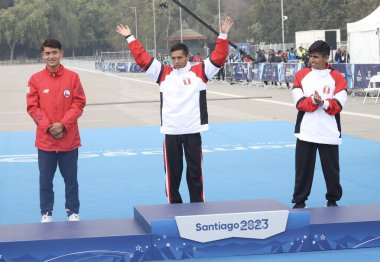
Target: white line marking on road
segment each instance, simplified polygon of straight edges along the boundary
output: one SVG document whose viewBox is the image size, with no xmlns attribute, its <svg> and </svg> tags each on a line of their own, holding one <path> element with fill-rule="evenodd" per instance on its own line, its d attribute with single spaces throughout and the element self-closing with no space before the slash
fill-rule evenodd
<svg viewBox="0 0 380 262">
<path fill-rule="evenodd" d="M 114 74 L 114 73 L 103 72 L 98 70 L 85 69 L 83 68 L 68 66 L 64 66 L 66 67 L 75 70 L 83 71 L 98 74 L 108 76 L 121 79 L 129 80 L 137 82 L 146 83 L 146 84 L 157 85 L 158 87 L 158 84 L 152 81 L 148 81 L 136 79 L 134 78 L 126 77 Z"/>
<path fill-rule="evenodd" d="M 110 73 L 106 73 L 94 70 L 85 69 L 77 67 L 67 66 L 65 66 L 72 69 L 77 70 L 94 73 L 98 74 L 102 74 L 107 76 L 128 80 L 149 84 L 157 85 L 157 84 L 151 81 L 140 80 L 132 78 L 126 77 L 121 76 Z M 341 114 L 354 116 L 361 117 L 376 119 L 380 119 L 380 116 L 376 115 L 359 113 L 346 111 L 342 111 Z M 278 104 L 280 105 L 294 107 L 294 104 L 280 101 L 264 99 L 251 99 L 251 100 L 263 102 L 267 103 Z M 207 92 L 211 94 L 214 94 L 228 97 L 243 98 L 243 96 L 242 96 L 220 92 L 212 91 L 208 90 Z"/>
</svg>

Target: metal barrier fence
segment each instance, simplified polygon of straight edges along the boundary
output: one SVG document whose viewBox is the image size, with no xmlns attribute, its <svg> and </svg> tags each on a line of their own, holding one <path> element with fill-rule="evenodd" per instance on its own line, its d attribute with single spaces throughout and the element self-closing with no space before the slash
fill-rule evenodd
<svg viewBox="0 0 380 262">
<path fill-rule="evenodd" d="M 304 64 L 299 62 L 277 63 L 257 63 L 235 62 L 230 62 L 225 64 L 225 77 L 230 82 L 261 82 L 265 81 L 278 82 L 283 82 L 292 83 L 296 72 L 303 68 Z M 358 88 L 360 89 L 367 88 L 370 79 L 372 75 L 380 74 L 380 64 L 330 64 L 333 68 L 338 70 L 346 79 L 348 84 L 348 88 Z M 131 72 L 136 73 L 145 72 L 134 62 L 119 62 L 97 61 L 95 63 L 95 68 L 104 71 L 119 72 L 123 72 L 127 73 Z"/>
</svg>

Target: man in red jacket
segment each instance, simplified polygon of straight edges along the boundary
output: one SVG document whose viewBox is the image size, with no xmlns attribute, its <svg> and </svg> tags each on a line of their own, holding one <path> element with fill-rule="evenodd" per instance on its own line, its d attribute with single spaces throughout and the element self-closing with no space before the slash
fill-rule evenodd
<svg viewBox="0 0 380 262">
<path fill-rule="evenodd" d="M 37 125 L 35 145 L 38 149 L 38 160 L 40 176 L 40 206 L 42 218 L 41 223 L 51 222 L 54 201 L 53 180 L 57 165 L 64 179 L 65 185 L 65 206 L 69 221 L 79 221 L 79 204 L 77 175 L 78 147 L 81 146 L 77 120 L 82 115 L 83 109 L 86 103 L 86 97 L 81 83 L 78 74 L 65 68 L 61 65 L 60 61 L 63 56 L 63 52 L 60 41 L 53 39 L 46 39 L 41 47 L 41 54 L 43 59 L 46 64 L 46 68 L 36 74 L 32 75 L 28 83 L 27 97 L 27 111 Z"/>
<path fill-rule="evenodd" d="M 183 153 L 184 151 L 187 164 L 186 176 L 191 202 L 204 202 L 202 164 L 202 145 L 200 132 L 208 131 L 208 119 L 206 93 L 206 84 L 223 66 L 228 54 L 228 44 L 227 35 L 233 23 L 231 18 L 227 17 L 221 26 L 221 32 L 216 41 L 215 49 L 207 59 L 201 63 L 192 66 L 189 62 L 190 57 L 188 47 L 181 42 L 171 47 L 170 54 L 173 66 L 166 66 L 150 56 L 132 34 L 128 26 L 118 25 L 116 31 L 126 38 L 127 42 L 137 64 L 147 72 L 160 87 L 161 111 L 161 133 L 165 134 L 163 150 L 166 175 L 166 193 L 169 203 L 182 203 L 182 198 L 179 191 L 183 167 Z"/>
</svg>

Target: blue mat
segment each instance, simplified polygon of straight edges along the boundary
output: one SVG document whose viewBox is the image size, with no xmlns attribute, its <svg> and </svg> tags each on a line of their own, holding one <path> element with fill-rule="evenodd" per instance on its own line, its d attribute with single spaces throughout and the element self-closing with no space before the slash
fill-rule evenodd
<svg viewBox="0 0 380 262">
<path fill-rule="evenodd" d="M 156 204 L 167 203 L 164 191 L 165 176 L 163 166 L 162 147 L 163 137 L 159 132 L 159 127 L 130 127 L 124 128 L 81 129 L 83 147 L 80 148 L 79 177 L 81 208 L 81 218 L 88 220 L 133 217 L 133 205 Z M 206 201 L 273 198 L 290 207 L 294 181 L 294 156 L 295 138 L 293 134 L 293 124 L 280 121 L 262 122 L 221 123 L 211 125 L 211 130 L 202 134 L 204 157 L 204 171 L 205 193 Z M 34 146 L 34 132 L 0 132 L 0 224 L 30 223 L 39 222 L 38 173 L 36 150 Z M 380 167 L 380 143 L 347 136 L 343 136 L 343 143 L 340 147 L 341 179 L 344 193 L 339 205 L 371 204 L 379 203 Z M 312 191 L 308 203 L 309 207 L 325 206 L 325 186 L 320 164 L 318 158 Z M 64 209 L 64 186 L 58 170 L 54 182 L 56 200 L 54 214 L 54 221 L 66 220 Z M 184 175 L 181 190 L 184 201 L 189 201 L 185 177 Z M 294 262 L 296 257 L 302 258 L 297 254 L 290 254 L 286 256 Z M 285 258 L 280 255 L 271 255 L 267 257 L 272 261 L 276 258 Z M 240 258 L 228 258 L 228 261 L 244 261 Z M 334 252 L 318 252 L 323 257 Z M 367 250 L 351 251 L 346 252 L 358 254 Z M 307 254 L 307 259 L 315 254 Z M 371 249 L 370 253 L 378 249 Z"/>
</svg>

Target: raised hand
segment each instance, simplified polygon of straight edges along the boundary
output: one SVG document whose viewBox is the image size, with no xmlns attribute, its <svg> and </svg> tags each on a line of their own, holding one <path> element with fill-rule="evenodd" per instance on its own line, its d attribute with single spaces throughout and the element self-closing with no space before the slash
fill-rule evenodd
<svg viewBox="0 0 380 262">
<path fill-rule="evenodd" d="M 125 26 L 121 24 L 119 24 L 118 26 L 117 24 L 116 30 L 118 33 L 126 37 L 132 34 L 132 33 L 129 27 L 127 26 L 129 25 L 125 25 Z"/>
<path fill-rule="evenodd" d="M 233 22 L 232 18 L 228 16 L 224 21 L 221 26 L 221 33 L 225 33 L 225 34 L 229 32 L 230 29 L 233 24 Z"/>
</svg>

